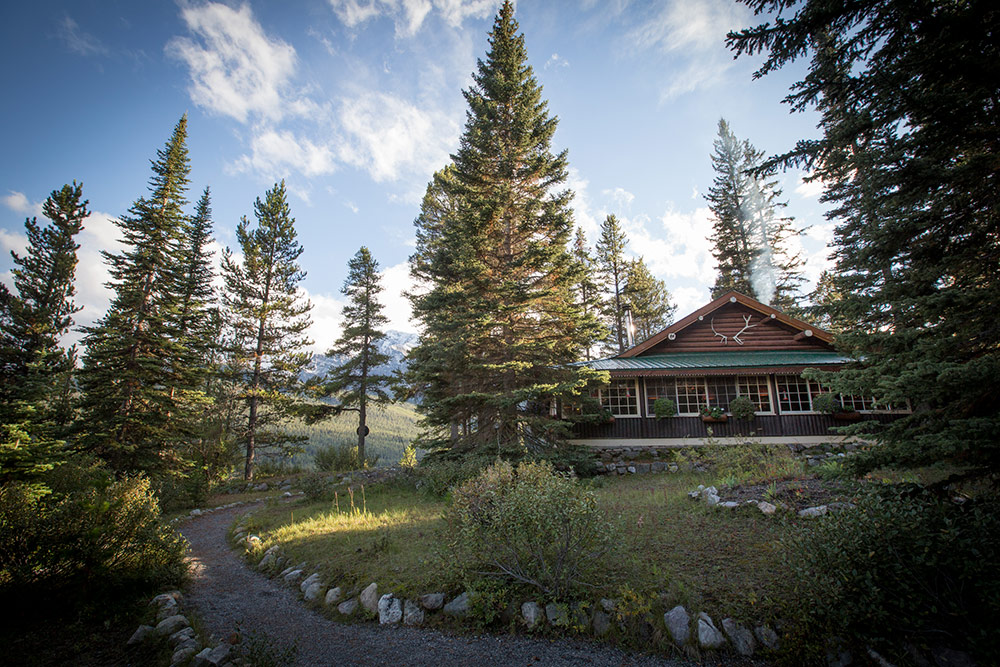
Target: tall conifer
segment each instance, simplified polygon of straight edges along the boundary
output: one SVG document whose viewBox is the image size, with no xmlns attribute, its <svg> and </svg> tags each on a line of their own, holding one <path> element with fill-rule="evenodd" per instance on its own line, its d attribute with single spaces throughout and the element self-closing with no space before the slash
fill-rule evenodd
<svg viewBox="0 0 1000 667">
<path fill-rule="evenodd" d="M 664 282 L 652 275 L 645 263 L 643 258 L 639 257 L 629 263 L 626 276 L 626 282 L 623 293 L 624 300 L 631 312 L 634 332 L 634 344 L 640 343 L 669 325 L 673 318 L 676 306 L 672 304 L 670 294 Z"/>
<path fill-rule="evenodd" d="M 607 216 L 601 227 L 601 234 L 596 245 L 596 261 L 602 280 L 605 293 L 605 316 L 611 334 L 606 346 L 617 355 L 624 352 L 627 347 L 626 314 L 627 305 L 623 296 L 628 266 L 628 261 L 625 256 L 625 249 L 627 245 L 627 238 L 616 217 L 612 214 Z"/>
<path fill-rule="evenodd" d="M 426 227 L 433 190 L 429 187 L 417 230 L 425 234 L 415 256 L 415 273 L 429 282 L 427 288 L 414 295 L 414 313 L 425 325 L 420 344 L 410 355 L 411 378 L 425 397 L 421 406 L 425 424 L 444 444 L 451 436 L 458 447 L 522 448 L 560 435 L 560 421 L 526 408 L 534 402 L 577 392 L 583 383 L 580 372 L 569 367 L 592 336 L 596 322 L 584 316 L 572 292 L 579 279 L 579 267 L 568 248 L 572 229 L 569 191 L 562 188 L 566 179 L 567 153 L 553 154 L 550 147 L 557 120 L 550 117 L 513 16 L 513 4 L 504 2 L 489 37 L 490 49 L 473 76 L 473 86 L 464 93 L 470 109 L 458 153 L 453 156 L 453 178 L 436 177 L 432 186 L 446 195 L 447 207 L 440 226 Z"/>
<path fill-rule="evenodd" d="M 578 303 L 585 317 L 601 317 L 603 303 L 599 285 L 596 280 L 597 268 L 595 260 L 589 249 L 584 231 L 578 227 L 573 241 L 573 255 L 579 266 L 580 278 L 576 287 Z M 594 340 L 586 342 L 584 350 L 584 358 L 589 361 L 592 357 L 592 348 L 603 336 L 607 335 L 607 330 L 602 330 L 597 333 Z"/>
<path fill-rule="evenodd" d="M 305 276 L 297 261 L 304 248 L 298 243 L 283 180 L 255 201 L 254 208 L 257 225 L 253 229 L 245 216 L 235 230 L 243 258 L 238 261 L 229 247 L 224 251 L 222 264 L 225 289 L 224 300 L 227 324 L 232 330 L 232 357 L 229 362 L 231 372 L 242 389 L 241 397 L 245 405 L 245 428 L 241 429 L 245 453 L 244 478 L 252 479 L 257 455 L 260 450 L 281 450 L 300 439 L 282 431 L 279 426 L 294 413 L 301 384 L 299 377 L 312 356 L 304 349 L 312 343 L 305 334 L 311 323 L 309 316 L 312 304 L 304 298 L 299 285 Z"/>
</svg>

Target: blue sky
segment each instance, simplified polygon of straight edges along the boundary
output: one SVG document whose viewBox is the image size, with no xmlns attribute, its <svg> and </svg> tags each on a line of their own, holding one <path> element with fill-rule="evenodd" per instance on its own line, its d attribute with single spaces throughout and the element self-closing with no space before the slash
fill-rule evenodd
<svg viewBox="0 0 1000 667">
<path fill-rule="evenodd" d="M 106 273 L 97 251 L 114 247 L 117 234 L 110 222 L 146 191 L 150 162 L 182 114 L 188 113 L 193 200 L 210 185 L 218 243 L 232 246 L 236 223 L 277 179 L 285 178 L 303 247 L 304 287 L 314 304 L 316 350 L 326 349 L 337 334 L 347 260 L 366 244 L 385 271 L 386 304 L 393 328 L 414 331 L 407 304 L 398 294 L 410 284 L 405 263 L 413 247 L 413 222 L 428 180 L 456 148 L 467 110 L 462 94 L 487 46 L 486 40 L 498 3 L 492 0 L 300 0 L 238 3 L 83 0 L 74 2 L 7 3 L 0 13 L 3 103 L 0 141 L 6 158 L 0 168 L 0 279 L 10 283 L 10 250 L 24 248 L 24 217 L 37 214 L 47 193 L 75 179 L 82 182 L 93 213 L 83 234 L 78 281 L 79 324 L 91 323 L 107 306 Z M 631 254 L 644 256 L 654 273 L 667 282 L 683 314 L 705 303 L 714 276 L 708 241 L 710 222 L 703 197 L 713 178 L 709 157 L 719 118 L 726 117 L 737 136 L 772 154 L 788 148 L 799 138 L 817 136 L 814 114 L 791 114 L 780 101 L 801 71 L 791 70 L 753 82 L 754 59 L 733 60 L 723 43 L 726 30 L 753 23 L 747 8 L 725 0 L 666 0 L 662 2 L 521 0 L 516 13 L 535 72 L 559 124 L 554 149 L 569 149 L 575 217 L 592 242 L 606 214 L 616 213 L 629 233 Z M 825 266 L 830 231 L 814 184 L 803 184 L 800 172 L 780 175 L 789 212 L 807 232 L 801 239 L 808 277 L 813 280 Z"/>
</svg>

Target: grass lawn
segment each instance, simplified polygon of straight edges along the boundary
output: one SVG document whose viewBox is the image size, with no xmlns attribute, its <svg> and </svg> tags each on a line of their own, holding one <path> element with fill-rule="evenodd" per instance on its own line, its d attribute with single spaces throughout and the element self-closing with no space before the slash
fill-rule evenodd
<svg viewBox="0 0 1000 667">
<path fill-rule="evenodd" d="M 594 597 L 619 597 L 623 585 L 667 608 L 681 602 L 691 609 L 755 619 L 764 618 L 783 595 L 784 575 L 778 554 L 778 539 L 803 526 L 803 522 L 780 516 L 765 516 L 752 506 L 732 510 L 710 507 L 687 497 L 686 493 L 699 484 L 715 483 L 710 473 L 662 473 L 658 474 L 605 477 L 583 482 L 591 487 L 608 516 L 622 523 L 624 538 L 622 556 L 607 564 L 608 584 L 594 592 Z M 397 483 L 365 489 L 364 500 L 359 489 L 352 499 L 341 491 L 335 503 L 302 501 L 289 504 L 275 503 L 255 513 L 250 526 L 263 540 L 263 549 L 277 543 L 292 561 L 318 565 L 325 581 L 348 588 L 378 581 L 381 589 L 407 596 L 441 590 L 453 593 L 464 588 L 462 573 L 450 557 L 447 527 L 443 515 L 447 502 L 412 488 L 412 484 Z"/>
</svg>

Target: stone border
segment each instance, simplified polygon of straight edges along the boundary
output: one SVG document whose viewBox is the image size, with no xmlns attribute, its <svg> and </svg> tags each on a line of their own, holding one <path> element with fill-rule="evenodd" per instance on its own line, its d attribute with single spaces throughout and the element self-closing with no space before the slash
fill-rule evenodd
<svg viewBox="0 0 1000 667">
<path fill-rule="evenodd" d="M 188 664 L 194 667 L 233 667 L 235 658 L 232 654 L 232 646 L 225 641 L 214 647 L 206 646 L 182 610 L 181 603 L 183 596 L 180 591 L 172 590 L 158 595 L 152 598 L 149 605 L 156 607 L 156 626 L 140 625 L 128 641 L 127 645 L 135 645 L 156 637 L 167 636 L 173 651 L 170 666 L 175 667 Z"/>
</svg>

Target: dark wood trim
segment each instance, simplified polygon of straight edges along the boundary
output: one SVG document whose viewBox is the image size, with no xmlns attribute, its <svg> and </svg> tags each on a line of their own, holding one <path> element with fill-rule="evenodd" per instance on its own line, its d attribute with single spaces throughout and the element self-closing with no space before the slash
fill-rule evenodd
<svg viewBox="0 0 1000 667">
<path fill-rule="evenodd" d="M 752 420 L 739 420 L 730 418 L 726 423 L 703 423 L 699 416 L 682 416 L 660 419 L 645 417 L 638 419 L 618 419 L 612 424 L 580 424 L 575 427 L 573 437 L 583 439 L 631 439 L 640 440 L 650 438 L 708 438 L 708 428 L 712 430 L 713 437 L 758 436 L 836 436 L 831 429 L 844 426 L 844 423 L 822 414 L 796 414 L 792 415 L 758 415 Z M 862 413 L 862 419 L 888 423 L 906 415 L 889 413 Z"/>
</svg>

